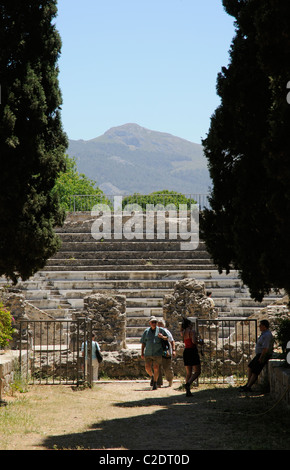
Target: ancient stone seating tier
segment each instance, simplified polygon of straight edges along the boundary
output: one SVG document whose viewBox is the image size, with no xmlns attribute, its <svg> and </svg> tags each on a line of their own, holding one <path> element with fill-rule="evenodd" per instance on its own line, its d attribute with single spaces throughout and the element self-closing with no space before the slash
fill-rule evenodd
<svg viewBox="0 0 290 470">
<path fill-rule="evenodd" d="M 62 245 L 58 253 L 48 261 L 45 268 L 27 281 L 19 283 L 17 287 L 29 302 L 55 319 L 71 319 L 73 315 L 83 310 L 85 298 L 92 294 L 112 292 L 126 297 L 126 345 L 132 348 L 140 348 L 139 339 L 151 315 L 162 316 L 164 297 L 172 293 L 176 282 L 188 277 L 204 283 L 205 289 L 211 291 L 219 317 L 247 317 L 273 301 L 275 296 L 265 298 L 262 304 L 255 303 L 250 297 L 248 289 L 241 282 L 236 271 L 232 271 L 229 275 L 219 274 L 206 250 L 204 242 L 200 241 L 196 249 L 181 250 L 180 239 L 170 240 L 166 231 L 163 238 L 141 238 L 141 234 L 137 234 L 135 239 L 129 240 L 124 236 L 119 239 L 104 232 L 104 237 L 97 241 L 92 234 L 92 225 L 96 219 L 89 213 L 69 213 L 64 226 L 56 230 L 62 241 Z"/>
</svg>

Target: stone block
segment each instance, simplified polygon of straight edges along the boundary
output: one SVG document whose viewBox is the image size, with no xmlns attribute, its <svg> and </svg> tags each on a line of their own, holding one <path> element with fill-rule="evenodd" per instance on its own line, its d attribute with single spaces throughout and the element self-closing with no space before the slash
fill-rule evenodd
<svg viewBox="0 0 290 470">
<path fill-rule="evenodd" d="M 95 294 L 84 298 L 84 315 L 93 321 L 93 331 L 95 332 L 97 341 L 100 345 L 102 351 L 117 351 L 126 348 L 126 296 L 122 295 Z"/>
<path fill-rule="evenodd" d="M 180 326 L 183 317 L 210 318 L 215 318 L 215 311 L 211 301 L 206 295 L 205 288 L 205 283 L 202 281 L 198 281 L 192 278 L 187 278 L 176 282 L 174 288 L 173 293 L 164 297 L 163 306 L 163 316 L 166 322 L 166 325 L 171 332 L 174 338 L 180 338 Z"/>
</svg>

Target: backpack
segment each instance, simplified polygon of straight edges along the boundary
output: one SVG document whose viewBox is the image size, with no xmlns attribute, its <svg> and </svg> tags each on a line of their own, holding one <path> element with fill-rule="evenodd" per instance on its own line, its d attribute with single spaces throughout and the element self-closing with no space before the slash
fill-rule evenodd
<svg viewBox="0 0 290 470">
<path fill-rule="evenodd" d="M 103 358 L 103 357 L 97 345 L 98 344 L 95 344 L 96 352 L 96 356 L 99 363 L 102 362 Z"/>
<path fill-rule="evenodd" d="M 169 358 L 171 357 L 170 346 L 169 342 L 170 341 L 161 339 L 162 348 L 163 350 L 162 357 Z M 166 334 L 166 333 L 165 331 L 161 332 Z"/>
</svg>

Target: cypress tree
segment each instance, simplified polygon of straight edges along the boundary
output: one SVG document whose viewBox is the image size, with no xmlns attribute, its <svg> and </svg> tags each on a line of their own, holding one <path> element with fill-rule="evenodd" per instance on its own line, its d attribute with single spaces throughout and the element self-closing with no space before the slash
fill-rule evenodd
<svg viewBox="0 0 290 470">
<path fill-rule="evenodd" d="M 290 225 L 289 147 L 290 107 L 286 100 L 287 92 L 286 87 L 290 78 L 289 39 L 290 4 L 285 0 L 222 0 L 226 11 L 235 18 L 236 32 L 231 45 L 229 66 L 223 68 L 217 79 L 217 92 L 222 101 L 212 117 L 209 132 L 203 143 L 213 184 L 210 197 L 211 209 L 205 211 L 201 221 L 202 235 L 219 271 L 237 269 L 241 278 L 250 290 L 252 297 L 259 301 L 273 289 L 284 289 L 290 293 L 290 253 L 288 245 Z"/>
<path fill-rule="evenodd" d="M 60 117 L 61 96 L 58 80 L 58 70 L 57 63 L 61 48 L 61 40 L 53 22 L 57 12 L 57 0 L 0 0 L 0 75 L 1 93 L 0 118 L 0 273 L 16 282 L 19 277 L 25 280 L 44 266 L 46 261 L 59 248 L 59 240 L 54 231 L 54 227 L 63 223 L 64 214 L 56 197 L 52 192 L 57 176 L 66 168 L 64 155 L 67 144 L 67 138 L 63 131 Z"/>
</svg>

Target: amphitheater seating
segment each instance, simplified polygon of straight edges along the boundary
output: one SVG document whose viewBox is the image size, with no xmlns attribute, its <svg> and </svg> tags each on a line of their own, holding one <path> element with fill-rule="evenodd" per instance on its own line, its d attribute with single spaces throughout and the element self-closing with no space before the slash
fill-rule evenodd
<svg viewBox="0 0 290 470">
<path fill-rule="evenodd" d="M 247 317 L 273 301 L 276 295 L 266 297 L 262 303 L 256 303 L 250 296 L 247 287 L 243 285 L 236 271 L 232 271 L 229 275 L 219 274 L 206 250 L 204 242 L 200 241 L 196 250 L 180 250 L 180 239 L 169 240 L 167 231 L 162 239 L 141 239 L 142 234 L 136 234 L 136 239 L 128 240 L 126 236 L 118 239 L 105 233 L 102 239 L 97 242 L 93 237 L 91 231 L 93 219 L 90 213 L 68 213 L 64 227 L 56 229 L 62 241 L 62 247 L 47 263 L 45 268 L 27 281 L 19 283 L 17 287 L 22 291 L 29 302 L 58 319 L 70 319 L 73 311 L 83 309 L 83 298 L 92 293 L 112 291 L 125 294 L 127 299 L 127 344 L 133 347 L 138 343 L 141 334 L 148 325 L 148 319 L 151 315 L 162 316 L 163 296 L 172 292 L 176 281 L 188 277 L 203 281 L 207 290 L 210 290 L 220 317 Z"/>
</svg>

